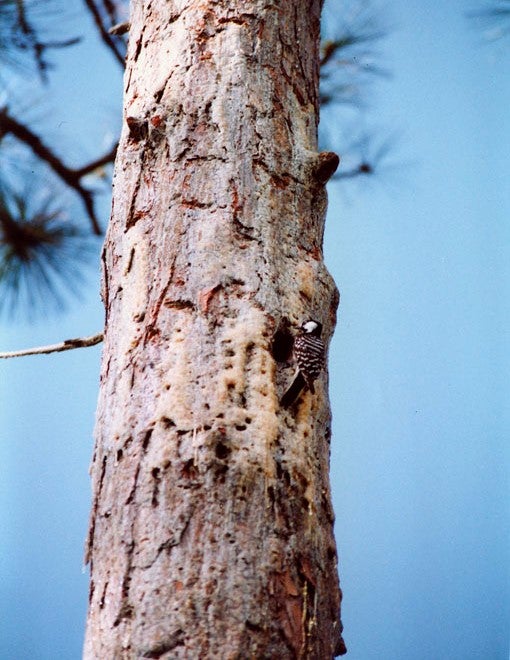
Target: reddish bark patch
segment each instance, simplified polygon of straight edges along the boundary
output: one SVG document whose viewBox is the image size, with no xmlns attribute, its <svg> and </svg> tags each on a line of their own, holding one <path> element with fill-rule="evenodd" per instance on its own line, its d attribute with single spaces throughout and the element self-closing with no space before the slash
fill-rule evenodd
<svg viewBox="0 0 510 660">
<path fill-rule="evenodd" d="M 152 125 L 157 128 L 158 127 L 164 122 L 164 118 L 159 115 L 154 115 L 150 120 Z"/>
<path fill-rule="evenodd" d="M 209 308 L 212 301 L 215 295 L 222 289 L 222 285 L 219 284 L 209 289 L 204 289 L 199 292 L 198 297 L 198 301 L 201 311 L 205 314 L 209 313 Z"/>
<path fill-rule="evenodd" d="M 277 616 L 287 641 L 295 653 L 296 657 L 300 657 L 303 648 L 305 637 L 303 625 L 303 603 L 300 592 L 288 570 L 275 575 L 272 582 L 275 597 L 274 601 L 277 607 Z"/>
</svg>

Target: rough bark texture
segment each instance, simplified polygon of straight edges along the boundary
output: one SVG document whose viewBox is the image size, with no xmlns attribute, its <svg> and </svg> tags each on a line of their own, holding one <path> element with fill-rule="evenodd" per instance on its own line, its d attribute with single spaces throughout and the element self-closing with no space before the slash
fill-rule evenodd
<svg viewBox="0 0 510 660">
<path fill-rule="evenodd" d="M 326 201 L 324 163 L 335 159 L 317 154 L 319 0 L 258 1 L 154 0 L 133 2 L 125 88 L 124 127 L 116 164 L 112 217 L 103 255 L 106 326 L 94 455 L 92 464 L 93 502 L 87 551 L 91 569 L 90 602 L 84 654 L 85 659 L 163 658 L 330 658 L 342 652 L 339 587 L 328 474 L 330 423 L 326 373 L 317 384 L 315 396 L 307 393 L 287 412 L 277 402 L 295 370 L 288 361 L 288 340 L 294 326 L 310 316 L 324 322 L 326 341 L 333 331 L 338 295 L 321 257 Z"/>
</svg>

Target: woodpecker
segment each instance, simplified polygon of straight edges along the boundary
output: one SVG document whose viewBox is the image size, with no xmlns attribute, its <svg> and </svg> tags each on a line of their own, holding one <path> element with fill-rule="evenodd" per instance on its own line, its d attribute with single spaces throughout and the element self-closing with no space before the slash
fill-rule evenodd
<svg viewBox="0 0 510 660">
<path fill-rule="evenodd" d="M 309 390 L 313 395 L 315 392 L 314 383 L 324 366 L 325 360 L 325 346 L 320 336 L 322 331 L 322 324 L 317 321 L 311 319 L 302 323 L 299 333 L 294 342 L 293 355 L 296 362 L 298 371 L 292 383 L 283 396 L 280 403 L 282 407 L 288 408 L 296 401 L 302 390 Z"/>
</svg>

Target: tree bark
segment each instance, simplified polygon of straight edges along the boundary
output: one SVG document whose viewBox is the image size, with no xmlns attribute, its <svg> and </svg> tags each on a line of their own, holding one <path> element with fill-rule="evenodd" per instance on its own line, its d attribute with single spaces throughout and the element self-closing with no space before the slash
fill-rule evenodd
<svg viewBox="0 0 510 660">
<path fill-rule="evenodd" d="M 326 343 L 334 327 L 338 294 L 322 259 L 322 241 L 326 204 L 324 164 L 329 157 L 317 153 L 319 35 L 321 0 L 289 0 L 277 4 L 263 0 L 153 1 L 133 2 L 125 86 L 124 123 L 116 164 L 111 220 L 103 254 L 103 298 L 106 310 L 105 341 L 92 468 L 93 502 L 86 555 L 91 571 L 89 609 L 84 654 L 85 659 L 154 658 L 330 658 L 346 651 L 341 637 L 340 602 L 329 480 L 330 415 L 326 373 L 317 383 L 315 396 L 307 392 L 290 410 L 280 409 L 279 398 L 295 372 L 288 355 L 289 340 L 299 322 L 312 317 L 324 323 Z"/>
</svg>

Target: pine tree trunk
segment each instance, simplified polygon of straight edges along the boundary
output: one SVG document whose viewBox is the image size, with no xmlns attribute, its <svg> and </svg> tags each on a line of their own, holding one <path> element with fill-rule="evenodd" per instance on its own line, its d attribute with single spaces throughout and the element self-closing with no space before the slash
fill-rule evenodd
<svg viewBox="0 0 510 660">
<path fill-rule="evenodd" d="M 85 659 L 184 658 L 194 659 L 297 658 L 327 659 L 344 652 L 339 614 L 340 603 L 329 479 L 330 416 L 326 374 L 289 410 L 280 409 L 279 398 L 295 372 L 288 360 L 289 338 L 303 319 L 316 318 L 324 324 L 326 342 L 333 330 L 338 295 L 321 257 L 326 198 L 324 184 L 333 156 L 317 153 L 319 31 L 321 0 L 290 0 L 275 4 L 259 0 L 200 1 L 154 0 L 133 2 L 124 101 L 124 126 L 116 164 L 112 216 L 103 256 L 106 327 L 92 474 L 93 500 L 87 554 L 91 569 L 90 600 L 84 655 Z"/>
</svg>

